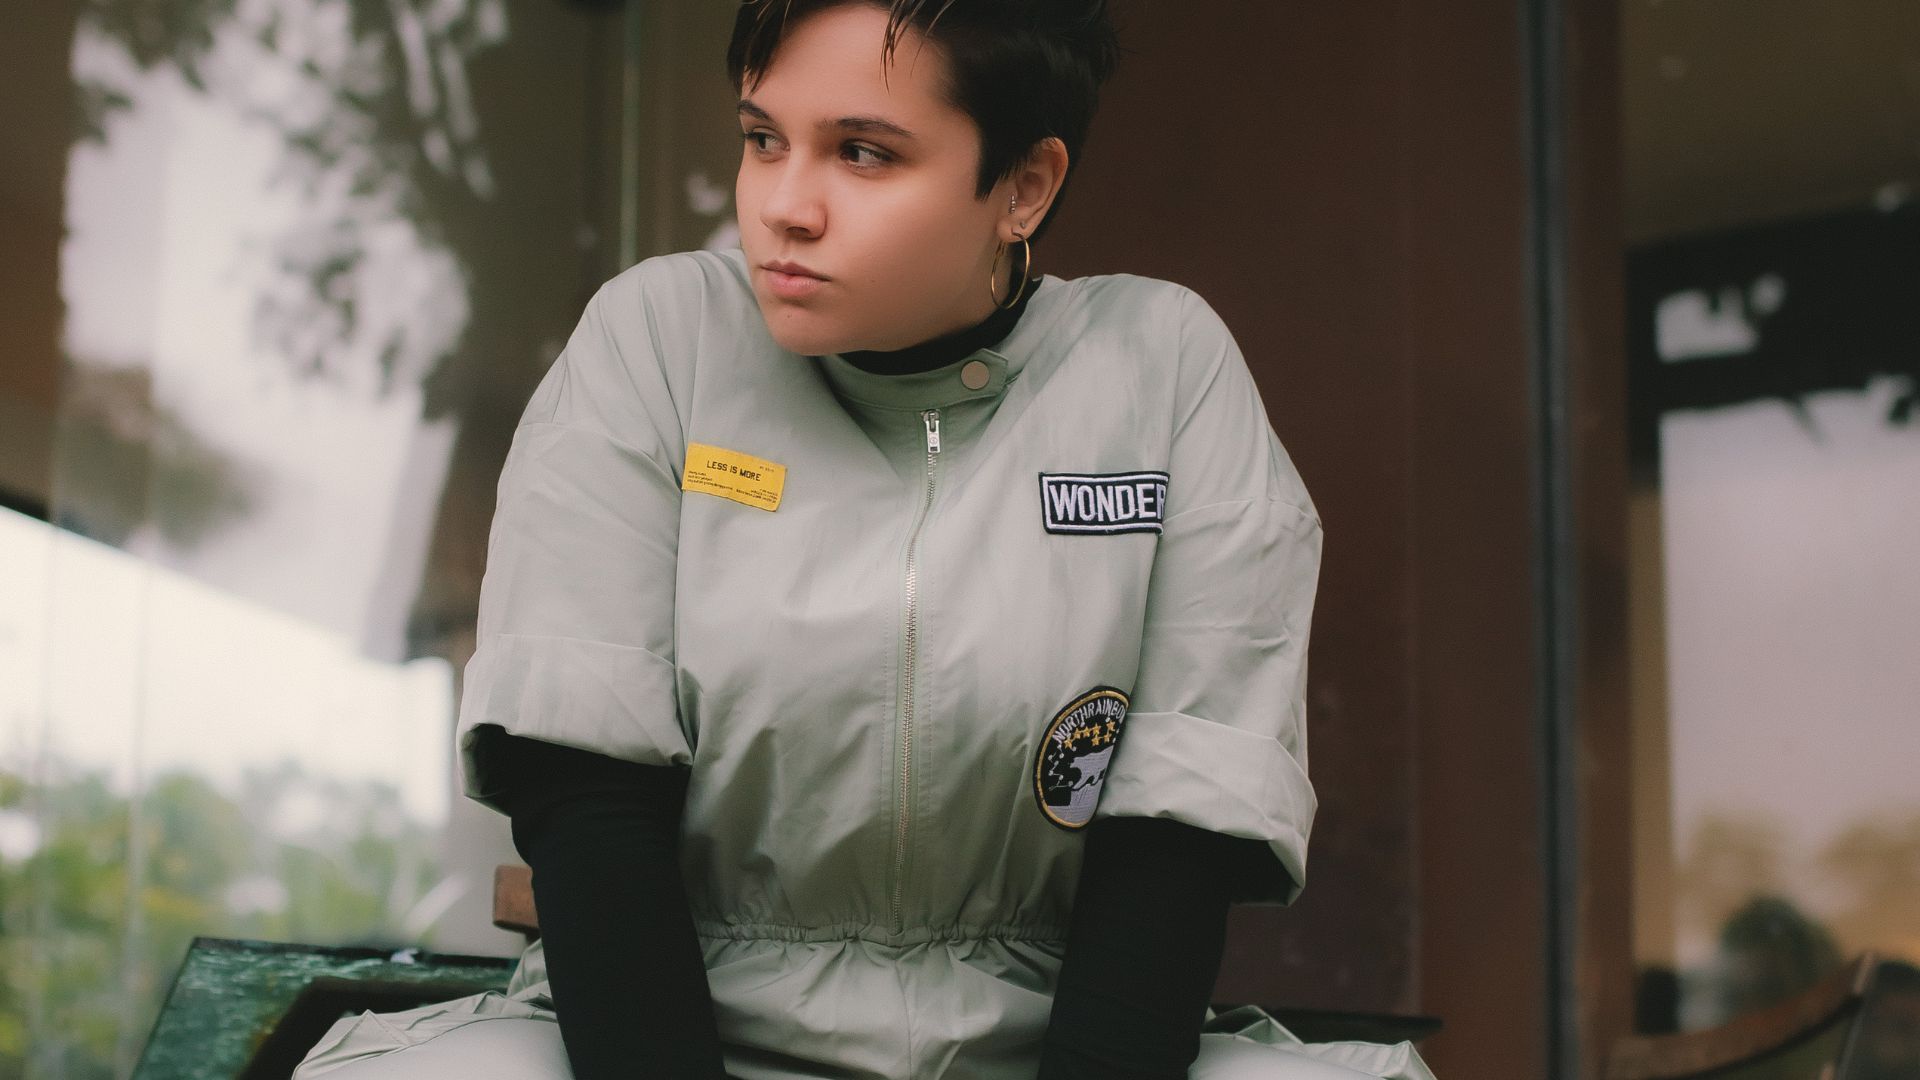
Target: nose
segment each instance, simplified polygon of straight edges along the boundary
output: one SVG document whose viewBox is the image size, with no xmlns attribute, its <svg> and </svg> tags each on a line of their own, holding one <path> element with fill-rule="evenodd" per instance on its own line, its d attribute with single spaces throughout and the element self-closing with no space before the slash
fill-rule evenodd
<svg viewBox="0 0 1920 1080">
<path fill-rule="evenodd" d="M 803 164 L 796 164 L 794 155 L 789 155 L 785 161 L 774 166 L 777 176 L 760 207 L 760 216 L 764 225 L 778 233 L 795 233 L 809 237 L 816 237 L 824 227 L 825 206 L 811 171 Z"/>
</svg>

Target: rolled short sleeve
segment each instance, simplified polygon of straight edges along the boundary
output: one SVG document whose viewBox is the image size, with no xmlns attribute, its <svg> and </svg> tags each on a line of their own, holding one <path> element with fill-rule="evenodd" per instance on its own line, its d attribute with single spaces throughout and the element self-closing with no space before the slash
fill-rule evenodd
<svg viewBox="0 0 1920 1080">
<path fill-rule="evenodd" d="M 516 428 L 500 478 L 478 605 L 476 650 L 466 666 L 457 729 L 466 794 L 490 806 L 493 783 L 474 753 L 474 728 L 494 724 L 510 733 L 652 766 L 690 763 L 692 738 L 680 723 L 675 694 L 674 609 L 680 494 L 676 468 L 685 446 L 669 388 L 639 302 L 611 311 L 613 282 L 593 298 L 559 357 L 536 388 Z"/>
<path fill-rule="evenodd" d="M 1321 523 L 1293 464 L 1274 433 L 1244 358 L 1225 325 L 1201 297 L 1183 289 L 1181 362 L 1169 464 L 1168 514 L 1151 569 L 1140 666 L 1128 718 L 1100 804 L 1101 816 L 1168 817 L 1219 833 L 1264 841 L 1291 880 L 1251 899 L 1291 904 L 1305 880 L 1307 840 L 1317 803 L 1308 775 L 1304 710 L 1308 639 L 1321 555 Z"/>
</svg>

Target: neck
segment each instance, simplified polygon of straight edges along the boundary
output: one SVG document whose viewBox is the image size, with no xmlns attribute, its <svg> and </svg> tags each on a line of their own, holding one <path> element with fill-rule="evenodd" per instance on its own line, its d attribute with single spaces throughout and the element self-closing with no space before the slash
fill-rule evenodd
<svg viewBox="0 0 1920 1080">
<path fill-rule="evenodd" d="M 1036 275 L 1011 307 L 995 310 L 979 323 L 895 350 L 866 350 L 843 353 L 842 357 L 855 367 L 873 374 L 909 374 L 932 370 L 954 362 L 981 349 L 990 347 L 1005 339 L 1019 320 L 1043 275 Z"/>
</svg>

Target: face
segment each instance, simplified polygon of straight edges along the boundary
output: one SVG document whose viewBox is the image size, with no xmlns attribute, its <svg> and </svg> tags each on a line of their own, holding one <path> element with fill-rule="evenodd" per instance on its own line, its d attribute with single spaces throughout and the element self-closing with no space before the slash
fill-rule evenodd
<svg viewBox="0 0 1920 1080">
<path fill-rule="evenodd" d="M 974 196 L 980 150 L 978 128 L 967 114 L 941 97 L 947 58 L 911 30 L 903 30 L 884 80 L 882 69 L 886 11 L 863 2 L 817 11 L 790 28 L 758 84 L 747 78 L 739 117 L 745 143 L 735 192 L 739 229 L 755 295 L 771 334 L 782 347 L 803 355 L 901 348 L 980 321 L 993 310 L 986 283 L 997 245 L 1034 216 L 1023 199 L 1017 214 L 1008 211 L 1018 178 L 1003 181 L 984 201 Z M 768 263 L 793 263 L 805 268 L 797 277 L 768 268 Z"/>
</svg>

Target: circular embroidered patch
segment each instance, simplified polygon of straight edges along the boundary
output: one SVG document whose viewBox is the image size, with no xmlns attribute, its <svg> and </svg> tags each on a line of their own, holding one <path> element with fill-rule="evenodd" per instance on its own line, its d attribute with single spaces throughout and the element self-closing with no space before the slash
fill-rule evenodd
<svg viewBox="0 0 1920 1080">
<path fill-rule="evenodd" d="M 1055 715 L 1044 730 L 1034 764 L 1034 794 L 1042 812 L 1054 825 L 1071 830 L 1083 829 L 1092 819 L 1129 706 L 1129 698 L 1122 691 L 1109 687 L 1097 687 L 1081 695 Z"/>
</svg>

